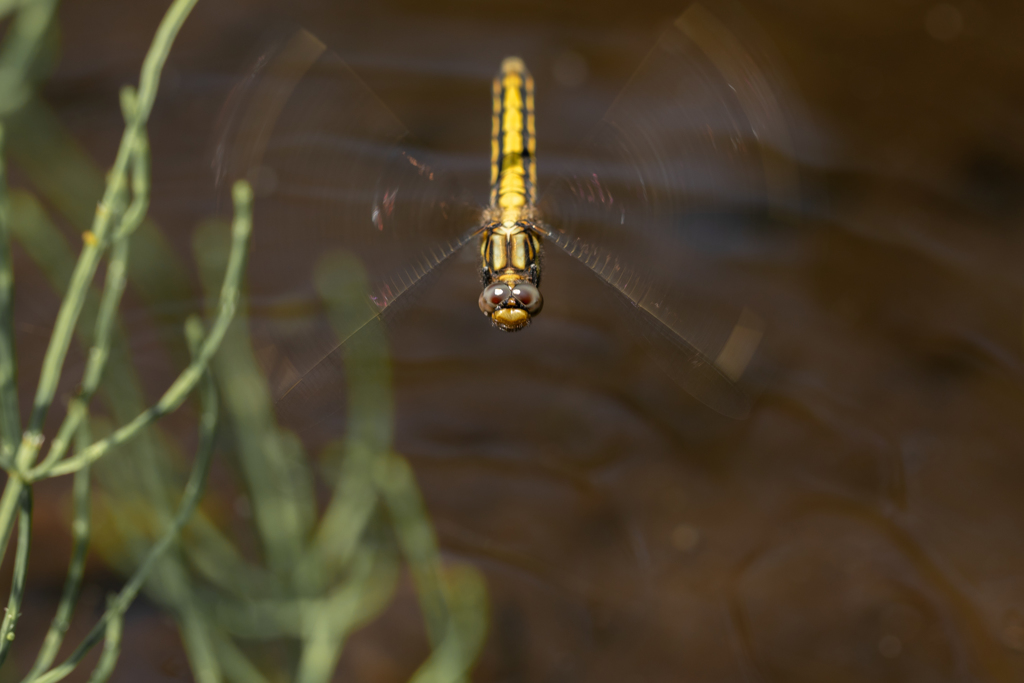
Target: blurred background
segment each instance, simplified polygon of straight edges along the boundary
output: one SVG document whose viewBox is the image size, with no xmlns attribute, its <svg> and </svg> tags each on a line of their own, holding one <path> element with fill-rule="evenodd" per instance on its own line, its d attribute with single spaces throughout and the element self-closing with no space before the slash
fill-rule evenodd
<svg viewBox="0 0 1024 683">
<path fill-rule="evenodd" d="M 390 326 L 396 448 L 412 465 L 445 558 L 477 567 L 487 582 L 491 620 L 473 681 L 1014 681 L 1024 679 L 1024 394 L 1021 390 L 1024 181 L 1024 4 L 991 0 L 829 2 L 762 0 L 741 5 L 765 53 L 791 133 L 804 206 L 799 220 L 717 256 L 756 298 L 766 335 L 771 380 L 743 422 L 717 416 L 665 378 L 623 327 L 591 302 L 564 256 L 547 261 L 547 309 L 529 331 L 508 338 L 490 330 L 474 307 L 479 285 L 472 258 L 445 272 L 422 306 Z M 443 155 L 470 195 L 487 200 L 491 78 L 503 56 L 520 54 L 536 77 L 540 185 L 546 159 L 580 146 L 685 2 L 349 2 L 200 0 L 171 52 L 149 128 L 153 161 L 152 219 L 163 230 L 170 260 L 182 263 L 180 296 L 154 312 L 130 286 L 125 326 L 143 383 L 154 399 L 176 372 L 160 341 L 179 333 L 184 313 L 203 309 L 191 245 L 196 227 L 230 210 L 213 170 L 229 95 L 271 42 L 306 27 L 347 63 L 425 148 Z M 98 170 L 110 166 L 123 125 L 117 89 L 136 78 L 166 3 L 96 0 L 59 7 L 59 51 L 30 128 L 49 141 L 66 134 Z M 401 578 L 395 602 L 346 646 L 335 681 L 406 681 L 429 651 L 412 591 Z M 67 563 L 69 481 L 53 481 L 38 487 L 35 546 L 19 643 L 40 639 L 59 593 Z M 143 597 L 129 611 L 116 681 L 192 680 L 173 620 Z M 34 378 L 58 301 L 26 253 L 16 250 L 16 326 L 20 378 Z M 217 463 L 204 506 L 228 530 L 251 516 L 229 464 Z M 123 575 L 93 555 L 74 632 L 85 632 Z M 336 436 L 308 400 L 278 416 L 313 448 Z M 13 151 L 10 183 L 40 184 L 31 162 Z M 96 185 L 77 184 L 88 215 Z M 249 279 L 268 286 L 277 276 L 269 266 Z M 498 386 L 512 399 L 491 400 Z"/>
</svg>

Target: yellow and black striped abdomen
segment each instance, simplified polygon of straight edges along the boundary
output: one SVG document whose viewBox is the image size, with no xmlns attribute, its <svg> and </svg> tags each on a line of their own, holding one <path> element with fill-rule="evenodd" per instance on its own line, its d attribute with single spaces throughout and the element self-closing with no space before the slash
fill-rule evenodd
<svg viewBox="0 0 1024 683">
<path fill-rule="evenodd" d="M 500 210 L 502 222 L 521 220 L 525 209 L 533 206 L 536 178 L 535 157 L 534 86 L 532 77 L 519 57 L 509 57 L 504 60 L 498 73 L 493 82 L 492 160 L 491 171 L 491 207 Z"/>
</svg>

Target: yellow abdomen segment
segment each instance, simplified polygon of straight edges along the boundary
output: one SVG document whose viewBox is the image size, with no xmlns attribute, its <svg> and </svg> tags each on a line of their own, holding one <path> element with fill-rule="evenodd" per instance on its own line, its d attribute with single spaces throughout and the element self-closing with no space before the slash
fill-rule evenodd
<svg viewBox="0 0 1024 683">
<path fill-rule="evenodd" d="M 533 206 L 536 179 L 535 158 L 534 88 L 532 77 L 519 57 L 508 57 L 503 62 L 500 70 L 493 82 L 492 158 L 491 173 L 491 207 L 501 210 L 503 220 L 519 220 L 524 208 Z"/>
</svg>

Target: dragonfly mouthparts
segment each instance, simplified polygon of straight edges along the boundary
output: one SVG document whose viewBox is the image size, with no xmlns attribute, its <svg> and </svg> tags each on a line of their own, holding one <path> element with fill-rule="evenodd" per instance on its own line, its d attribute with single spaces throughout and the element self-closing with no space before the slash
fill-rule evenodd
<svg viewBox="0 0 1024 683">
<path fill-rule="evenodd" d="M 531 321 L 530 313 L 516 304 L 497 309 L 491 316 L 492 323 L 496 328 L 506 332 L 511 332 L 518 331 L 525 328 Z"/>
</svg>

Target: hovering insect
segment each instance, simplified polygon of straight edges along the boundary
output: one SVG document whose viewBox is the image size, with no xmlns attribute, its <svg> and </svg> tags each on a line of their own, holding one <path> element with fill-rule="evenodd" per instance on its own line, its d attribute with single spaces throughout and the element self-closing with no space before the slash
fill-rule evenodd
<svg viewBox="0 0 1024 683">
<path fill-rule="evenodd" d="M 505 331 L 522 330 L 542 308 L 543 302 L 540 290 L 540 257 L 543 229 L 537 224 L 534 203 L 536 179 L 536 149 L 533 80 L 520 57 L 509 57 L 504 60 L 493 84 L 493 109 L 490 207 L 483 213 L 484 225 L 481 238 L 482 276 L 484 288 L 479 300 L 480 309 L 491 318 L 495 327 Z"/>
<path fill-rule="evenodd" d="M 474 202 L 446 174 L 425 159 L 429 155 L 406 144 L 407 131 L 352 70 L 309 33 L 300 32 L 263 60 L 238 90 L 231 124 L 218 153 L 219 174 L 249 177 L 258 194 L 251 272 L 265 277 L 250 281 L 251 306 L 258 318 L 284 325 L 313 317 L 309 265 L 329 246 L 354 252 L 371 275 L 372 285 L 362 317 L 339 339 L 325 331 L 303 329 L 275 346 L 284 368 L 276 371 L 278 391 L 316 391 L 313 385 L 335 382 L 336 353 L 367 321 L 386 316 L 467 245 L 479 244 L 483 290 L 477 304 L 498 330 L 523 330 L 541 311 L 542 248 L 551 245 L 581 262 L 623 302 L 620 313 L 663 369 L 695 398 L 727 416 L 742 417 L 751 409 L 745 374 L 762 335 L 760 318 L 740 305 L 726 317 L 720 306 L 701 303 L 701 286 L 712 287 L 708 261 L 693 251 L 689 235 L 713 241 L 767 221 L 772 212 L 790 211 L 799 203 L 788 130 L 772 80 L 759 66 L 763 63 L 729 27 L 699 5 L 692 5 L 657 43 L 602 120 L 586 148 L 562 165 L 560 176 L 538 195 L 534 81 L 521 58 L 505 58 L 493 81 L 490 198 L 486 207 Z"/>
</svg>

